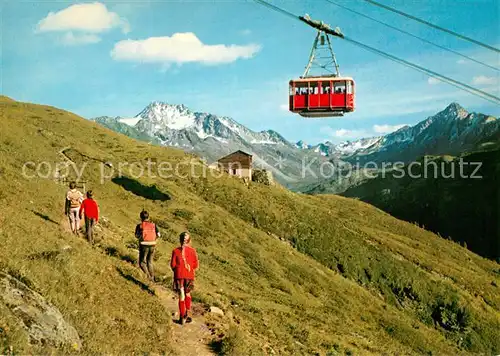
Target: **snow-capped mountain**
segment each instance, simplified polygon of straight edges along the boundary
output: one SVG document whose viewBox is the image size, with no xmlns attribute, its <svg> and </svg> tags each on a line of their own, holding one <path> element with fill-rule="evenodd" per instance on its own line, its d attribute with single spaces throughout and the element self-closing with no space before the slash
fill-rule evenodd
<svg viewBox="0 0 500 356">
<path fill-rule="evenodd" d="M 118 116 L 118 117 L 101 116 L 93 119 L 92 120 L 112 130 L 123 134 L 136 139 L 148 142 L 154 144 L 161 144 L 158 140 L 153 137 L 142 132 L 137 129 L 131 124 L 139 121 L 136 119 L 125 119 Z"/>
<path fill-rule="evenodd" d="M 357 153 L 361 153 L 365 152 L 369 150 L 377 149 L 378 145 L 381 141 L 383 137 L 375 137 L 371 138 L 365 138 L 352 142 L 343 142 L 335 146 L 335 152 L 345 155 L 352 155 Z"/>
<path fill-rule="evenodd" d="M 321 143 L 315 146 L 308 148 L 319 154 L 322 156 L 329 156 L 331 147 L 335 147 L 334 146 L 331 142 L 327 141 L 325 143 Z"/>
<path fill-rule="evenodd" d="M 305 142 L 301 140 L 299 141 L 295 144 L 295 148 L 296 147 L 300 149 L 307 149 L 312 147 L 312 146 L 305 143 Z"/>
<path fill-rule="evenodd" d="M 307 156 L 318 156 L 314 153 L 299 149 L 275 131 L 271 130 L 256 132 L 251 130 L 228 117 L 218 116 L 207 113 L 193 112 L 184 105 L 174 105 L 156 101 L 150 104 L 132 119 L 101 117 L 93 120 L 111 129 L 128 135 L 135 138 L 141 135 L 143 140 L 162 145 L 176 147 L 195 153 L 204 158 L 210 163 L 236 150 L 242 150 L 254 155 L 255 165 L 272 170 L 275 174 L 277 180 L 286 185 L 292 182 L 302 180 L 302 163 Z M 320 161 L 311 166 L 312 170 L 319 169 Z M 136 122 L 131 127 L 126 124 Z"/>
<path fill-rule="evenodd" d="M 456 154 L 479 148 L 483 142 L 500 139 L 500 120 L 494 117 L 476 113 L 470 113 L 454 102 L 444 110 L 413 126 L 405 126 L 394 132 L 383 136 L 368 138 L 336 144 L 329 141 L 312 146 L 302 141 L 292 144 L 275 131 L 270 130 L 257 132 L 251 130 L 228 117 L 190 111 L 185 105 L 173 105 L 157 101 L 150 104 L 136 116 L 131 118 L 111 117 L 100 117 L 93 120 L 104 126 L 132 137 L 155 144 L 176 147 L 199 155 L 210 163 L 236 150 L 242 150 L 254 155 L 255 165 L 273 170 L 278 181 L 290 187 L 298 182 L 302 182 L 314 177 L 303 176 L 304 161 L 312 172 L 318 172 L 322 163 L 328 160 L 336 162 L 341 161 L 365 163 L 369 161 L 378 162 L 409 162 L 427 154 Z M 306 163 L 315 160 L 312 165 Z"/>
<path fill-rule="evenodd" d="M 394 132 L 383 136 L 343 142 L 338 144 L 327 142 L 305 149 L 313 151 L 332 158 L 350 161 L 355 159 L 361 162 L 372 161 L 376 162 L 389 161 L 399 161 L 408 162 L 426 154 L 457 154 L 467 151 L 477 149 L 483 143 L 500 134 L 500 120 L 494 117 L 477 113 L 469 113 L 457 103 L 452 103 L 442 111 L 413 126 L 405 126 Z"/>
<path fill-rule="evenodd" d="M 252 131 L 228 117 L 221 117 L 206 113 L 193 112 L 184 105 L 172 105 L 165 103 L 156 101 L 147 106 L 143 111 L 136 116 L 139 120 L 135 126 L 140 131 L 158 139 L 165 145 L 172 146 L 188 147 L 193 146 L 194 140 L 205 140 L 208 138 L 212 138 L 222 143 L 227 143 L 230 141 L 242 141 L 254 145 L 262 144 L 269 145 L 278 145 L 291 146 L 291 144 L 275 131 L 270 130 L 258 132 Z"/>
<path fill-rule="evenodd" d="M 383 137 L 374 137 L 372 138 L 364 138 L 359 140 L 353 141 L 346 141 L 336 144 L 329 141 L 310 147 L 313 151 L 322 155 L 323 156 L 335 157 L 340 158 L 357 154 L 361 154 L 365 153 L 370 150 L 376 150 L 379 144 Z"/>
</svg>

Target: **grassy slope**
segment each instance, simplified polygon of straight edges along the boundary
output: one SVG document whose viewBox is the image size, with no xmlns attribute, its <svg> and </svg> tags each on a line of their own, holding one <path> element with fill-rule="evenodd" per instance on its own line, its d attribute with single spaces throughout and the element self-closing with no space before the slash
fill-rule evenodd
<svg viewBox="0 0 500 356">
<path fill-rule="evenodd" d="M 364 203 L 335 196 L 306 196 L 294 194 L 279 187 L 271 188 L 259 185 L 246 186 L 231 177 L 197 179 L 192 177 L 163 179 L 142 178 L 127 190 L 110 180 L 99 183 L 100 161 L 131 162 L 152 158 L 173 163 L 189 160 L 190 156 L 176 150 L 150 146 L 111 132 L 72 114 L 49 107 L 2 100 L 0 128 L 0 259 L 4 268 L 26 280 L 58 307 L 83 337 L 85 350 L 95 352 L 120 352 L 169 350 L 169 319 L 157 300 L 129 279 L 142 277 L 127 261 L 135 258 L 132 232 L 141 208 L 149 209 L 166 236 L 159 247 L 157 266 L 158 275 L 170 276 L 168 261 L 178 233 L 186 228 L 191 231 L 202 263 L 195 295 L 197 301 L 222 307 L 227 311 L 227 323 L 238 325 L 240 336 L 248 347 L 245 351 L 295 353 L 333 351 L 363 353 L 457 353 L 459 342 L 464 351 L 499 352 L 500 300 L 498 296 L 499 270 L 497 265 L 415 226 L 398 220 Z M 101 248 L 92 249 L 84 242 L 62 232 L 59 225 L 65 188 L 50 179 L 25 179 L 20 173 L 25 161 L 62 162 L 57 150 L 69 146 L 68 154 L 74 162 L 87 164 L 84 178 L 90 180 L 107 221 L 98 237 Z M 19 351 L 32 351 L 8 314 L 0 308 L 0 324 L 8 324 L 10 332 L 1 335 Z M 73 246 L 72 252 L 51 258 L 39 258 L 39 252 L 54 250 L 66 245 Z M 137 196 L 151 194 L 151 184 L 172 199 L 161 202 Z M 55 222 L 44 220 L 35 212 Z M 105 250 L 122 259 L 105 254 Z"/>
<path fill-rule="evenodd" d="M 437 178 L 433 178 L 433 166 L 429 164 L 428 171 L 429 179 L 423 178 L 426 173 L 424 169 L 414 169 L 413 174 L 419 174 L 423 177 L 415 180 L 407 176 L 401 179 L 396 179 L 389 173 L 385 178 L 379 177 L 368 181 L 343 193 L 344 196 L 357 197 L 386 211 L 392 215 L 407 221 L 415 221 L 424 226 L 428 229 L 461 243 L 465 242 L 469 249 L 483 256 L 500 260 L 500 148 L 489 151 L 471 153 L 461 157 L 465 163 L 474 162 L 481 162 L 481 168 L 475 173 L 476 165 L 464 165 L 463 172 L 466 176 L 470 176 L 474 173 L 476 177 L 481 176 L 481 179 L 465 179 L 460 177 L 458 158 L 450 162 L 443 161 L 442 157 L 434 157 L 431 162 L 438 165 Z M 444 178 L 450 175 L 455 170 L 455 178 Z"/>
</svg>

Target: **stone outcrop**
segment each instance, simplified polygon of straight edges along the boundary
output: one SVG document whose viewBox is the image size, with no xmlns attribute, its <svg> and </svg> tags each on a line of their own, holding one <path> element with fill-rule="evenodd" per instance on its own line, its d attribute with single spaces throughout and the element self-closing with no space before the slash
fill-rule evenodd
<svg viewBox="0 0 500 356">
<path fill-rule="evenodd" d="M 48 302 L 39 294 L 17 279 L 5 273 L 0 272 L 0 303 L 3 303 L 12 313 L 26 331 L 32 344 L 44 345 L 48 345 L 57 347 L 62 346 L 70 347 L 76 350 L 80 350 L 83 345 L 78 334 L 74 327 L 64 320 L 63 316 L 57 308 Z"/>
</svg>

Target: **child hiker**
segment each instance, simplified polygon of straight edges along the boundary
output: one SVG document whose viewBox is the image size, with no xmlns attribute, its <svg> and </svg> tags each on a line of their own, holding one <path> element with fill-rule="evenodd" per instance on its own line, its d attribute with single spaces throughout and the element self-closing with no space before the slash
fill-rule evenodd
<svg viewBox="0 0 500 356">
<path fill-rule="evenodd" d="M 157 239 L 161 236 L 157 226 L 153 223 L 149 221 L 149 213 L 143 210 L 140 214 L 141 223 L 136 226 L 135 232 L 135 236 L 139 239 L 140 243 L 139 250 L 139 263 L 140 267 L 147 276 L 149 280 L 154 281 L 153 258 Z"/>
<path fill-rule="evenodd" d="M 84 197 L 82 193 L 76 189 L 76 182 L 72 181 L 69 185 L 69 189 L 66 195 L 65 204 L 65 215 L 68 216 L 72 232 L 77 235 L 80 228 L 80 222 L 79 211 Z"/>
<path fill-rule="evenodd" d="M 87 199 L 84 200 L 80 208 L 79 213 L 81 219 L 83 214 L 85 216 L 85 220 L 86 236 L 90 244 L 93 244 L 93 229 L 94 225 L 98 222 L 99 218 L 99 211 L 98 206 L 96 202 L 93 198 L 93 193 L 91 189 L 87 193 Z"/>
<path fill-rule="evenodd" d="M 179 306 L 180 324 L 193 321 L 190 315 L 191 305 L 191 294 L 190 294 L 194 287 L 195 271 L 199 266 L 196 250 L 190 246 L 191 238 L 188 232 L 184 232 L 180 234 L 180 246 L 172 251 L 171 266 L 174 273 L 173 290 L 178 293 L 179 301 Z"/>
</svg>

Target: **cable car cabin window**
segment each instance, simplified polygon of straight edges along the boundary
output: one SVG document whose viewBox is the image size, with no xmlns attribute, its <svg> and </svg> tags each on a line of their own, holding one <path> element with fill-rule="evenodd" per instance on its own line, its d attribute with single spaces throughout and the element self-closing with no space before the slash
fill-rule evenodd
<svg viewBox="0 0 500 356">
<path fill-rule="evenodd" d="M 308 93 L 312 95 L 316 95 L 319 94 L 319 87 L 317 82 L 310 82 L 309 84 L 309 88 Z"/>
<path fill-rule="evenodd" d="M 342 82 L 334 82 L 334 93 L 337 94 L 345 94 L 346 90 L 346 82 L 344 81 L 340 81 Z"/>
<path fill-rule="evenodd" d="M 321 94 L 330 94 L 330 82 L 322 82 L 321 90 Z"/>
<path fill-rule="evenodd" d="M 291 95 L 304 95 L 308 94 L 308 83 L 295 83 L 295 91 L 293 94 L 291 90 L 290 96 Z"/>
<path fill-rule="evenodd" d="M 351 81 L 347 81 L 347 94 L 353 94 L 353 86 Z"/>
</svg>

